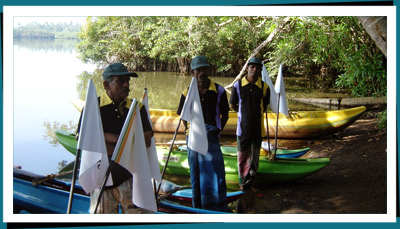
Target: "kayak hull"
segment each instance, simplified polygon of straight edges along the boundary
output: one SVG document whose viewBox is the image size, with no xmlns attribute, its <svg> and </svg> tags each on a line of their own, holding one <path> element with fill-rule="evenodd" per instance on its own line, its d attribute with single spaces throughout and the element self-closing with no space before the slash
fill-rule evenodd
<svg viewBox="0 0 400 229">
<path fill-rule="evenodd" d="M 296 149 L 291 150 L 283 149 L 277 149 L 276 152 L 276 158 L 296 158 L 300 157 L 306 153 L 311 149 L 307 147 L 308 148 Z M 222 146 L 221 149 L 223 156 L 237 156 L 237 147 L 226 146 Z M 267 153 L 267 151 L 263 149 L 262 149 L 260 153 L 261 156 L 265 156 Z M 273 152 L 274 152 L 274 150 L 270 150 Z"/>
<path fill-rule="evenodd" d="M 265 127 L 268 127 L 269 137 L 273 138 L 276 134 L 276 122 L 278 117 L 278 129 L 277 138 L 293 139 L 306 139 L 323 136 L 326 136 L 344 129 L 356 121 L 366 110 L 365 105 L 352 108 L 339 110 L 317 111 L 298 111 L 290 112 L 289 116 L 282 114 L 278 116 L 274 113 L 269 113 L 263 117 Z M 153 129 L 155 132 L 170 133 L 175 133 L 180 118 L 176 113 L 176 111 L 164 109 L 150 109 L 150 115 Z M 237 113 L 233 112 L 229 112 L 229 118 L 221 134 L 223 135 L 234 136 L 236 135 L 237 122 Z M 79 112 L 81 111 L 84 104 L 83 100 L 72 100 L 71 102 Z M 180 125 L 177 133 L 184 133 L 184 126 Z"/>
<path fill-rule="evenodd" d="M 262 184 L 287 182 L 295 180 L 311 175 L 329 164 L 330 158 L 299 159 L 300 158 L 278 158 L 273 162 L 269 161 L 265 156 L 260 156 L 259 168 L 254 182 Z M 173 150 L 171 153 L 167 168 L 166 169 L 166 174 L 170 174 L 190 176 L 190 170 L 187 157 L 187 151 L 183 150 Z M 238 175 L 237 158 L 234 152 L 236 147 L 232 147 L 223 149 L 229 152 L 224 152 L 224 161 L 226 177 L 226 181 L 237 183 L 239 179 Z M 77 142 L 72 134 L 63 130 L 57 130 L 55 133 L 60 143 L 68 150 L 75 155 Z M 168 156 L 169 148 L 158 146 L 157 148 L 157 152 L 160 169 L 163 169 Z M 307 151 L 310 149 L 308 148 L 299 150 Z"/>
<path fill-rule="evenodd" d="M 19 171 L 14 169 L 13 186 L 13 197 L 14 213 L 26 212 L 33 213 L 58 214 L 66 214 L 69 200 L 69 191 L 66 190 L 70 188 L 70 183 L 56 180 L 54 185 L 45 184 L 41 184 L 34 186 L 31 181 L 34 177 L 26 176 L 26 171 L 24 177 L 18 175 Z M 177 204 L 174 202 L 166 200 L 162 200 L 159 204 L 159 211 L 154 213 L 184 213 L 207 214 L 223 214 L 226 212 L 220 212 L 189 207 Z M 71 209 L 71 214 L 89 214 L 90 198 L 88 195 L 74 193 Z M 82 191 L 80 186 L 78 184 L 75 189 Z"/>
<path fill-rule="evenodd" d="M 70 152 L 75 155 L 76 153 L 77 141 L 74 134 L 70 132 L 63 130 L 55 130 L 55 134 L 60 144 L 66 149 Z M 307 147 L 308 148 L 297 149 L 291 150 L 281 149 L 277 149 L 276 152 L 276 157 L 279 158 L 296 158 L 301 156 L 308 152 L 311 149 Z M 237 154 L 237 147 L 227 146 L 222 146 L 221 149 L 223 156 L 236 156 Z M 185 147 L 179 147 L 180 150 L 185 151 Z M 266 153 L 265 149 L 261 154 Z M 161 148 L 163 147 L 157 146 L 157 148 Z"/>
<path fill-rule="evenodd" d="M 280 183 L 293 181 L 310 175 L 318 171 L 326 166 L 331 162 L 329 158 L 302 159 L 296 158 L 278 158 L 273 162 L 272 162 L 265 158 L 260 158 L 259 167 L 254 182 L 260 184 Z M 177 175 L 190 176 L 190 170 L 186 151 L 172 151 L 170 157 L 166 171 L 167 174 L 173 174 Z M 225 173 L 226 181 L 229 182 L 238 183 L 239 180 L 237 162 L 237 157 L 233 156 L 224 156 Z M 161 167 L 164 168 L 168 155 L 169 148 L 157 147 L 158 155 L 158 159 Z"/>
<path fill-rule="evenodd" d="M 305 111 L 291 112 L 288 117 L 281 113 L 278 118 L 278 138 L 297 139 L 305 139 L 329 135 L 344 129 L 356 121 L 366 110 L 366 106 L 362 106 L 353 108 L 341 110 L 321 111 Z M 154 132 L 174 133 L 179 122 L 180 118 L 175 111 L 158 109 L 151 109 L 150 112 L 151 120 Z M 236 136 L 237 118 L 237 113 L 229 112 L 229 119 L 221 134 L 224 135 Z M 268 125 L 269 137 L 275 137 L 276 133 L 276 126 L 277 115 L 274 113 L 268 113 Z M 177 133 L 184 133 L 184 126 L 181 125 Z M 264 113 L 264 126 L 267 126 L 267 125 Z"/>
</svg>

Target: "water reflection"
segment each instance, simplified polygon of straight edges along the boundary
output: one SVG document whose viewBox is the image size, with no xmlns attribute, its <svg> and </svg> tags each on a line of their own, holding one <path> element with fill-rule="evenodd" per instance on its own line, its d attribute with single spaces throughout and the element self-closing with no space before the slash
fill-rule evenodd
<svg viewBox="0 0 400 229">
<path fill-rule="evenodd" d="M 96 67 L 89 64 L 83 64 L 77 57 L 75 46 L 79 40 L 57 40 L 15 39 L 13 49 L 13 73 L 11 84 L 14 93 L 4 98 L 13 98 L 13 121 L 12 128 L 4 131 L 12 131 L 13 141 L 4 144 L 12 144 L 13 150 L 12 161 L 7 161 L 7 163 L 19 166 L 28 171 L 43 175 L 57 173 L 59 167 L 65 164 L 74 160 L 74 156 L 57 143 L 53 131 L 59 128 L 63 128 L 74 131 L 79 115 L 75 108 L 70 104 L 69 100 L 77 97 L 76 91 L 77 81 L 76 77 L 84 71 L 92 72 Z"/>
<path fill-rule="evenodd" d="M 65 123 L 61 124 L 62 123 L 56 121 L 52 123 L 48 122 L 44 122 L 43 126 L 45 127 L 44 140 L 48 140 L 49 143 L 54 146 L 59 144 L 59 143 L 55 134 L 55 131 L 58 130 L 62 129 L 71 132 L 75 132 L 75 131 L 77 127 L 77 122 L 69 121 L 66 125 Z"/>
<path fill-rule="evenodd" d="M 137 72 L 139 76 L 138 78 L 132 78 L 130 81 L 130 91 L 129 98 L 136 98 L 140 101 L 143 96 L 144 88 L 147 88 L 148 92 L 150 109 L 169 109 L 176 110 L 179 102 L 182 91 L 189 86 L 191 77 L 187 75 L 182 75 L 177 73 L 167 72 Z M 79 94 L 79 99 L 84 100 L 85 98 L 86 90 L 88 79 L 92 79 L 96 88 L 98 95 L 102 94 L 104 91 L 102 76 L 102 70 L 97 70 L 92 73 L 86 72 L 81 73 L 78 77 L 77 93 Z M 232 82 L 233 78 L 219 77 L 212 77 L 215 82 L 225 86 Z"/>
<path fill-rule="evenodd" d="M 144 88 L 147 88 L 149 97 L 149 105 L 151 109 L 169 109 L 176 110 L 177 108 L 182 91 L 190 85 L 191 76 L 170 72 L 137 72 L 139 76 L 138 78 L 132 78 L 130 82 L 130 90 L 129 98 L 136 98 L 140 100 L 143 96 Z M 343 97 L 345 94 L 339 94 L 333 90 L 327 92 L 322 90 L 310 88 L 310 81 L 304 78 L 300 79 L 291 77 L 285 78 L 286 94 L 288 98 L 288 102 L 289 110 L 293 111 L 308 110 L 320 110 L 333 109 L 336 107 L 325 107 L 291 101 L 289 98 L 300 97 Z M 87 72 L 82 72 L 78 77 L 77 91 L 79 98 L 84 101 L 85 97 L 88 79 L 92 79 L 95 85 L 98 95 L 102 94 L 104 91 L 102 77 L 101 78 L 103 70 L 97 68 L 93 73 Z M 223 86 L 229 85 L 234 79 L 234 77 L 210 77 L 217 83 Z M 228 91 L 227 95 L 229 101 L 230 95 Z"/>
<path fill-rule="evenodd" d="M 14 39 L 14 45 L 20 47 L 27 48 L 33 52 L 38 51 L 50 51 L 63 52 L 67 52 L 71 54 L 75 52 L 75 48 L 79 40 L 75 39 L 56 39 L 52 40 L 42 39 Z"/>
</svg>

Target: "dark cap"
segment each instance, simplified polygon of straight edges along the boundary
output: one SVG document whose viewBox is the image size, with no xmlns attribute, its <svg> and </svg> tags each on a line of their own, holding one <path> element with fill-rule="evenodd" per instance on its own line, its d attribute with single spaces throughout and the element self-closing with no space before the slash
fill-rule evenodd
<svg viewBox="0 0 400 229">
<path fill-rule="evenodd" d="M 192 70 L 202 67 L 210 67 L 210 65 L 207 60 L 205 56 L 196 56 L 196 57 L 192 59 L 191 64 L 191 68 Z"/>
<path fill-rule="evenodd" d="M 105 68 L 103 74 L 102 73 L 103 80 L 106 80 L 112 76 L 118 76 L 127 75 L 131 77 L 138 77 L 138 75 L 137 74 L 133 72 L 129 72 L 126 66 L 121 63 L 113 63 L 111 64 Z"/>
<path fill-rule="evenodd" d="M 257 58 L 254 58 L 254 57 L 250 59 L 248 63 L 248 64 L 252 64 L 263 65 L 261 60 Z"/>
</svg>

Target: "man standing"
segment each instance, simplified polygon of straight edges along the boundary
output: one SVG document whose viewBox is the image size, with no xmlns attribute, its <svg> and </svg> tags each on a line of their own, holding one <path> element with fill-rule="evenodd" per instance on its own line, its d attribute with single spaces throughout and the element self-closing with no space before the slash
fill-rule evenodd
<svg viewBox="0 0 400 229">
<path fill-rule="evenodd" d="M 238 112 L 237 134 L 239 185 L 241 190 L 244 190 L 250 187 L 258 169 L 259 163 L 259 157 L 262 138 L 266 135 L 263 117 L 263 113 L 266 112 L 269 101 L 270 92 L 267 84 L 261 80 L 262 61 L 256 58 L 252 58 L 248 61 L 247 70 L 248 74 L 240 80 L 234 83 L 231 94 L 230 102 L 230 106 L 234 111 Z"/>
<path fill-rule="evenodd" d="M 121 63 L 113 63 L 106 67 L 102 75 L 105 92 L 99 98 L 100 111 L 106 146 L 108 156 L 111 158 L 132 102 L 132 99 L 127 99 L 130 90 L 129 85 L 130 77 L 139 77 L 136 73 L 128 71 L 126 66 Z M 111 174 L 113 185 L 105 187 L 105 189 L 98 207 L 97 213 L 118 213 L 120 204 L 122 213 L 152 213 L 136 206 L 132 202 L 132 176 L 130 172 L 117 163 L 110 160 Z M 148 147 L 150 146 L 153 133 L 147 114 L 145 107 L 140 103 L 140 112 L 146 145 Z M 94 213 L 100 190 L 96 189 L 90 193 L 90 212 Z M 79 133 L 80 125 L 79 121 L 77 133 Z"/>
<path fill-rule="evenodd" d="M 225 126 L 228 119 L 229 106 L 226 93 L 223 87 L 215 83 L 208 78 L 210 66 L 205 56 L 198 56 L 192 59 L 191 66 L 191 72 L 197 81 L 202 111 L 207 132 L 208 146 L 207 154 L 203 155 L 188 148 L 188 156 L 193 197 L 192 197 L 193 207 L 197 208 L 220 211 L 228 211 L 226 199 L 226 187 L 224 161 L 220 147 L 219 142 L 220 133 Z M 177 112 L 180 116 L 188 92 L 188 88 L 182 94 Z M 190 127 L 186 121 L 184 122 L 186 129 Z"/>
</svg>

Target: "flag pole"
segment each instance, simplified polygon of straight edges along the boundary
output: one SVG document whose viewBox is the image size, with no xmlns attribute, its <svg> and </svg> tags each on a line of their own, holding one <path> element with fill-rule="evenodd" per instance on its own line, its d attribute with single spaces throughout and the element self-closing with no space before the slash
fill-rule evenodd
<svg viewBox="0 0 400 229">
<path fill-rule="evenodd" d="M 161 180 L 160 184 L 159 184 L 157 189 L 156 196 L 157 197 L 160 190 L 160 189 L 164 175 L 165 174 L 169 159 L 170 159 L 170 157 L 173 147 L 175 141 L 180 125 L 182 119 L 180 118 L 176 129 L 170 146 L 168 156 L 163 169 L 161 176 Z"/>
<path fill-rule="evenodd" d="M 266 117 L 265 120 L 266 118 L 267 133 L 268 147 L 268 151 L 269 155 L 271 153 L 270 142 L 269 131 L 268 116 L 268 112 L 265 113 Z"/>
<path fill-rule="evenodd" d="M 272 90 L 275 91 L 273 87 L 272 86 L 272 82 L 270 78 L 269 77 L 268 73 L 264 64 L 263 63 L 262 76 L 262 81 L 264 82 L 272 88 L 270 90 L 272 94 Z M 270 141 L 269 130 L 268 114 L 268 110 L 266 109 L 265 115 L 266 115 L 265 119 L 266 119 L 267 132 L 268 148 L 268 152 L 271 156 L 272 151 L 271 153 Z M 272 109 L 272 104 L 270 103 L 271 111 Z M 271 96 L 270 94 L 270 98 L 271 100 Z"/>
<path fill-rule="evenodd" d="M 71 213 L 71 209 L 73 200 L 75 185 L 76 178 L 77 176 L 77 172 L 79 164 L 79 160 L 81 152 L 81 150 L 79 149 L 77 149 L 76 157 L 74 165 L 74 168 L 73 172 L 71 185 L 70 190 L 68 205 L 67 210 L 67 214 L 69 214 Z"/>
<path fill-rule="evenodd" d="M 275 147 L 274 152 L 272 156 L 273 160 L 275 160 L 277 149 L 277 144 L 278 128 L 279 113 L 280 97 L 280 93 L 277 93 L 278 95 L 277 109 L 277 113 L 275 114 L 277 114 L 276 125 L 275 140 Z"/>
<path fill-rule="evenodd" d="M 157 199 L 157 189 L 156 180 L 154 179 L 152 179 L 153 183 L 153 188 L 156 201 Z"/>
<path fill-rule="evenodd" d="M 96 205 L 94 212 L 94 214 L 96 214 L 99 204 L 101 200 L 101 198 L 104 192 L 105 187 L 107 183 L 109 176 L 111 172 L 111 168 L 112 164 L 110 163 L 109 164 L 109 166 L 107 170 L 106 175 L 104 179 L 104 181 L 100 190 L 100 192 L 97 200 Z M 109 161 L 110 162 L 110 159 Z"/>
</svg>

